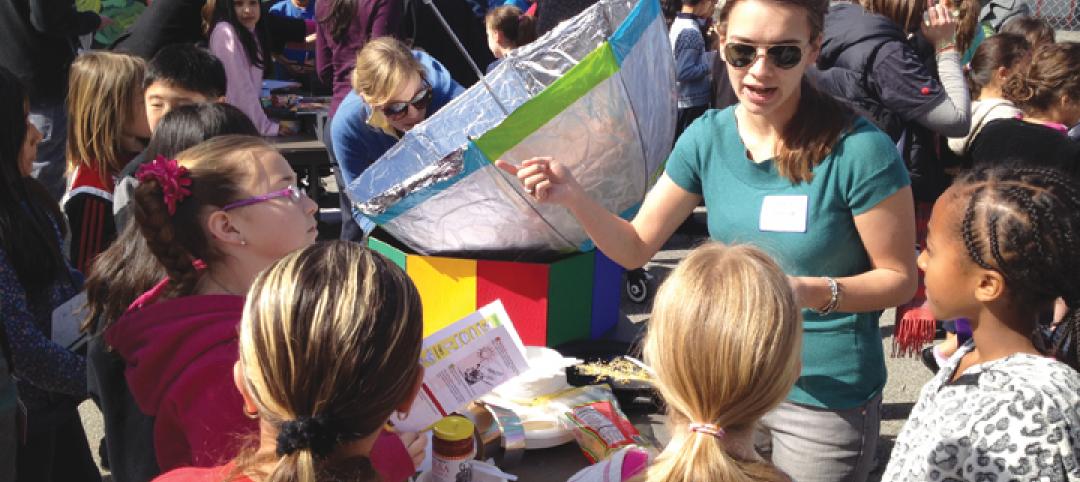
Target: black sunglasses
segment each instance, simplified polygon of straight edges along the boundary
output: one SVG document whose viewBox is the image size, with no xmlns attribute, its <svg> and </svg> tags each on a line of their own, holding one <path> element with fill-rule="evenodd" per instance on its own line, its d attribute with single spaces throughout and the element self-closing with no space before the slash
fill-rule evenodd
<svg viewBox="0 0 1080 482">
<path fill-rule="evenodd" d="M 799 64 L 802 59 L 802 48 L 798 45 L 774 45 L 772 46 L 763 46 L 766 50 L 766 57 L 777 67 L 781 69 L 790 69 Z M 753 64 L 758 57 L 759 46 L 745 43 L 727 43 L 724 47 L 725 61 L 734 68 L 743 68 Z"/>
<path fill-rule="evenodd" d="M 419 110 L 426 109 L 432 100 L 432 88 L 424 80 L 422 89 L 416 93 L 412 99 L 406 102 L 396 102 L 382 106 L 381 110 L 388 119 L 396 120 L 404 116 L 407 112 L 410 105 Z"/>
</svg>

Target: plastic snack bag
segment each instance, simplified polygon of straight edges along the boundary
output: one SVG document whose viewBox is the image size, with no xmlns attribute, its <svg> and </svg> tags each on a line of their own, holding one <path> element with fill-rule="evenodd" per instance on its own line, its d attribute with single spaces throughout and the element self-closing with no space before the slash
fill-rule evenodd
<svg viewBox="0 0 1080 482">
<path fill-rule="evenodd" d="M 605 385 L 593 385 L 575 389 L 558 398 L 560 403 L 564 403 L 563 422 L 572 430 L 574 437 L 587 459 L 593 464 L 605 459 L 621 448 L 630 445 L 651 448 L 651 444 L 642 436 L 621 410 L 610 388 Z"/>
</svg>

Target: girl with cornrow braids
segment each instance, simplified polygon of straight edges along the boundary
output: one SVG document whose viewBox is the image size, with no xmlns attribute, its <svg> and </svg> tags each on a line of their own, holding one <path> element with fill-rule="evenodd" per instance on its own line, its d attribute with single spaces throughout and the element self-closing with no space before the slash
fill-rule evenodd
<svg viewBox="0 0 1080 482">
<path fill-rule="evenodd" d="M 882 481 L 942 480 L 1080 480 L 1080 410 L 1080 365 L 1075 346 L 1047 345 L 1035 337 L 1038 315 L 1060 297 L 1069 307 L 1058 330 L 1075 338 L 1080 327 L 1080 236 L 1080 192 L 1071 176 L 1051 169 L 1023 167 L 980 168 L 959 179 L 936 203 L 930 220 L 927 246 L 919 258 L 931 310 L 937 319 L 970 318 L 974 337 L 958 351 L 924 387 L 910 417 L 898 438 Z"/>
<path fill-rule="evenodd" d="M 140 184 L 134 195 L 133 214 L 150 250 L 168 277 L 134 301 L 125 313 L 104 330 L 104 340 L 125 363 L 124 376 L 138 410 L 153 418 L 153 446 L 158 466 L 162 471 L 185 465 L 211 465 L 238 453 L 240 435 L 255 433 L 258 425 L 239 409 L 243 402 L 233 385 L 230 373 L 237 356 L 237 330 L 246 293 L 257 273 L 292 251 L 311 244 L 316 238 L 315 204 L 296 188 L 296 175 L 280 154 L 260 138 L 247 136 L 219 136 L 178 153 L 176 161 L 161 156 L 139 169 Z"/>
<path fill-rule="evenodd" d="M 231 372 L 244 402 L 240 408 L 259 420 L 259 436 L 239 457 L 220 467 L 179 469 L 154 479 L 158 482 L 301 482 L 366 481 L 400 482 L 411 476 L 424 457 L 427 439 L 414 433 L 396 435 L 383 428 L 395 412 L 407 414 L 419 390 L 424 370 L 420 364 L 422 329 L 422 308 L 418 291 L 402 269 L 381 255 L 353 242 L 337 241 L 313 245 L 285 257 L 260 274 L 253 282 L 240 325 L 239 358 Z M 398 440 L 408 440 L 407 451 Z"/>
</svg>

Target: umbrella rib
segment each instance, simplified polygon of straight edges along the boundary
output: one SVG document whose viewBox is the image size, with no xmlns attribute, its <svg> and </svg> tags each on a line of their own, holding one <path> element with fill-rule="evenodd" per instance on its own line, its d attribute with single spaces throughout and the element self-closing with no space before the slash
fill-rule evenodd
<svg viewBox="0 0 1080 482">
<path fill-rule="evenodd" d="M 640 125 L 637 125 L 639 118 L 633 102 L 629 100 L 628 88 L 624 77 L 622 74 L 620 64 L 620 72 L 617 74 L 623 89 L 623 93 L 627 94 L 628 104 L 635 121 L 637 137 L 638 137 L 642 155 L 642 159 L 645 165 L 644 171 L 645 179 L 645 192 L 647 195 L 649 188 L 649 181 L 651 178 L 652 174 L 649 170 L 648 163 L 648 154 Z"/>
<path fill-rule="evenodd" d="M 542 213 L 537 208 L 534 203 L 524 196 L 524 194 L 517 189 L 514 188 L 514 184 L 508 180 L 509 174 L 505 173 L 501 169 L 495 168 L 495 177 L 508 185 L 511 191 L 524 201 L 527 206 L 534 211 L 538 218 L 546 224 L 552 232 L 568 245 L 576 248 L 577 246 L 572 242 L 544 217 Z"/>
</svg>

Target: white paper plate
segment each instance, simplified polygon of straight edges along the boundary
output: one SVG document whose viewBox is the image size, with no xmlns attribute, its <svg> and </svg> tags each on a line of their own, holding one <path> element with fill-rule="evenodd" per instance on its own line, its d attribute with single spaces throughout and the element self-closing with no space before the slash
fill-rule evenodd
<svg viewBox="0 0 1080 482">
<path fill-rule="evenodd" d="M 558 424 L 552 421 L 544 420 L 528 421 L 522 423 L 525 429 L 526 447 L 527 450 L 548 448 L 558 446 L 574 440 L 572 431 L 563 428 Z"/>
</svg>

